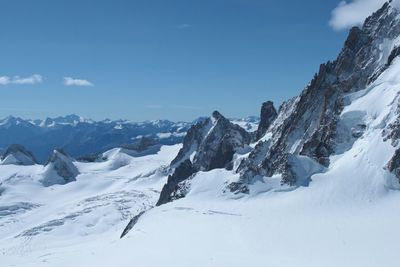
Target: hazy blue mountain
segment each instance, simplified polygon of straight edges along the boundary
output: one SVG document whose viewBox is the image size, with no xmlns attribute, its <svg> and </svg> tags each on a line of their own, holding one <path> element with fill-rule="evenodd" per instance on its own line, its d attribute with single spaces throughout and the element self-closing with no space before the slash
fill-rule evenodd
<svg viewBox="0 0 400 267">
<path fill-rule="evenodd" d="M 68 152 L 71 156 L 76 157 L 103 152 L 109 149 L 126 144 L 131 144 L 143 137 L 149 137 L 155 139 L 161 144 L 175 144 L 181 142 L 191 124 L 187 122 L 173 122 L 166 120 L 162 120 L 139 122 L 132 122 L 124 120 L 112 121 L 113 120 L 96 121 L 85 119 L 76 115 L 70 115 L 65 117 L 49 118 L 42 120 L 26 120 L 10 116 L 0 121 L 0 151 L 5 151 L 10 144 L 20 144 L 26 147 L 35 154 L 39 162 L 45 162 L 55 148 L 61 148 Z"/>
<path fill-rule="evenodd" d="M 26 120 L 21 118 L 10 116 L 0 120 L 0 152 L 6 150 L 8 146 L 15 144 L 19 144 L 24 146 L 33 153 L 40 163 L 45 163 L 55 148 L 59 148 L 64 150 L 70 155 L 75 158 L 101 153 L 113 148 L 136 143 L 143 137 L 147 137 L 153 139 L 160 144 L 169 145 L 181 143 L 187 131 L 192 124 L 202 120 L 202 117 L 192 122 L 174 122 L 167 120 L 156 120 L 140 122 L 134 122 L 126 120 L 110 120 L 96 121 L 88 119 L 72 114 L 67 116 L 54 118 L 48 118 L 41 120 Z M 256 117 L 249 117 L 249 118 L 238 120 L 231 120 L 235 123 L 240 125 L 245 128 L 253 128 L 257 127 L 258 121 Z"/>
</svg>

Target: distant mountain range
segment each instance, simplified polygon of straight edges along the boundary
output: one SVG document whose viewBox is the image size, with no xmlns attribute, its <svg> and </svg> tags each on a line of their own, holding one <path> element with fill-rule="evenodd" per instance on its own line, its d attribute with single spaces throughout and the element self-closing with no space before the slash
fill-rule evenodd
<svg viewBox="0 0 400 267">
<path fill-rule="evenodd" d="M 147 137 L 156 140 L 159 144 L 170 145 L 180 143 L 191 125 L 203 119 L 201 117 L 193 122 L 174 122 L 167 120 L 156 120 L 140 122 L 134 122 L 127 120 L 108 120 L 96 121 L 78 116 L 73 114 L 68 116 L 53 118 L 48 118 L 41 120 L 29 120 L 11 116 L 5 118 L 0 121 L 0 151 L 4 152 L 10 144 L 21 144 L 34 153 L 39 162 L 44 163 L 55 148 L 60 148 L 68 152 L 71 156 L 76 157 L 86 156 L 100 153 L 116 147 L 133 144 L 138 141 L 143 137 Z M 258 123 L 258 117 L 250 117 L 245 119 L 233 120 L 238 124 L 250 131 L 254 129 Z"/>
</svg>

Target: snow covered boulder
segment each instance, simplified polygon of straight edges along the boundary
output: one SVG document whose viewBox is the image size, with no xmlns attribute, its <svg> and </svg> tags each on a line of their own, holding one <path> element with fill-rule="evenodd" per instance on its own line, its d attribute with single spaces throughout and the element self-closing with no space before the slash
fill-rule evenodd
<svg viewBox="0 0 400 267">
<path fill-rule="evenodd" d="M 18 144 L 14 144 L 10 146 L 9 146 L 5 153 L 4 154 L 1 159 L 1 165 L 35 165 L 37 162 L 33 154 L 29 151 L 23 146 Z"/>
<path fill-rule="evenodd" d="M 61 185 L 76 181 L 76 176 L 80 173 L 76 167 L 73 163 L 73 159 L 67 155 L 64 151 L 60 149 L 54 150 L 45 167 L 45 170 L 43 174 L 42 182 L 44 186 L 51 186 L 57 184 L 61 184 Z"/>
</svg>

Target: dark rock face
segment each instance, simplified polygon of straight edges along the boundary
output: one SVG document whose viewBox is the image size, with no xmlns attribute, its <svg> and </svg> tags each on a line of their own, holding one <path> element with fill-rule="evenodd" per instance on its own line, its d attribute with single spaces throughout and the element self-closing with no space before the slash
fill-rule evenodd
<svg viewBox="0 0 400 267">
<path fill-rule="evenodd" d="M 45 167 L 45 172 L 43 176 L 42 182 L 45 186 L 49 186 L 57 184 L 66 184 L 71 182 L 76 181 L 76 177 L 78 176 L 79 172 L 75 165 L 73 164 L 73 160 L 66 153 L 66 152 L 60 149 L 54 150 L 47 163 Z"/>
<path fill-rule="evenodd" d="M 394 156 L 392 158 L 389 162 L 387 166 L 388 170 L 392 173 L 396 175 L 396 176 L 399 180 L 400 183 L 400 149 L 397 149 L 395 152 Z"/>
<path fill-rule="evenodd" d="M 211 118 L 208 118 L 199 122 L 190 128 L 184 140 L 182 148 L 175 159 L 171 162 L 171 167 L 176 167 L 175 171 L 172 175 L 168 177 L 168 182 L 163 188 L 157 206 L 185 196 L 180 184 L 198 171 L 207 171 L 219 168 L 233 169 L 232 159 L 237 150 L 243 148 L 251 142 L 251 134 L 239 126 L 232 123 L 217 111 L 214 111 Z"/>
<path fill-rule="evenodd" d="M 398 103 L 397 108 L 395 112 L 396 112 L 395 120 L 391 123 L 384 129 L 382 133 L 383 139 L 385 142 L 390 140 L 393 147 L 398 147 L 400 139 L 400 103 Z M 394 154 L 390 161 L 388 162 L 387 167 L 388 171 L 392 173 L 398 178 L 400 184 L 400 149 L 397 149 Z"/>
<path fill-rule="evenodd" d="M 32 153 L 23 146 L 18 144 L 14 144 L 10 146 L 9 146 L 5 153 L 2 156 L 3 165 L 4 164 L 27 165 L 33 165 L 37 163 L 37 161 Z"/>
<path fill-rule="evenodd" d="M 189 129 L 183 141 L 183 146 L 180 150 L 178 154 L 175 158 L 171 163 L 171 166 L 175 167 L 190 157 L 192 153 L 196 152 L 207 133 L 210 129 L 212 125 L 211 118 L 206 119 L 202 120 L 197 123 L 190 128 Z"/>
<path fill-rule="evenodd" d="M 164 185 L 161 192 L 160 197 L 156 205 L 158 206 L 164 204 L 165 204 L 173 200 L 181 198 L 182 196 L 176 194 L 179 188 L 178 187 L 179 183 L 180 183 L 187 179 L 196 172 L 196 170 L 189 159 L 187 159 L 178 166 L 175 170 L 174 174 L 170 175 L 168 178 L 167 184 Z"/>
<path fill-rule="evenodd" d="M 229 120 L 222 116 L 219 112 L 215 111 L 212 115 L 212 127 L 199 145 L 193 160 L 193 164 L 198 170 L 207 171 L 218 168 L 231 168 L 231 161 L 236 150 L 242 148 L 251 142 L 251 135 L 245 130 L 239 126 L 230 122 Z"/>
<path fill-rule="evenodd" d="M 376 78 L 379 73 L 398 55 L 397 48 L 386 58 L 382 58 L 382 45 L 385 40 L 390 40 L 400 35 L 400 22 L 398 18 L 399 12 L 387 2 L 383 7 L 366 20 L 361 29 L 356 27 L 351 30 L 343 48 L 336 60 L 321 65 L 319 71 L 311 82 L 298 97 L 294 98 L 283 104 L 280 108 L 278 116 L 269 131 L 273 137 L 263 142 L 259 142 L 248 158 L 241 163 L 237 171 L 240 173 L 244 184 L 248 183 L 256 176 L 271 176 L 278 173 L 284 174 L 282 182 L 291 185 L 296 184 L 295 180 L 288 170 L 287 154 L 306 156 L 327 167 L 330 163 L 328 158 L 335 152 L 337 140 L 337 129 L 339 118 L 345 104 L 344 94 L 354 92 L 363 89 Z M 363 135 L 355 133 L 353 137 Z"/>
<path fill-rule="evenodd" d="M 267 131 L 278 115 L 276 110 L 273 104 L 273 102 L 269 101 L 266 102 L 262 104 L 262 105 L 260 117 L 260 122 L 258 128 L 256 132 L 256 140 L 258 140 L 263 136 L 264 136 Z"/>
<path fill-rule="evenodd" d="M 392 51 L 388 59 L 386 66 L 390 66 L 395 58 L 397 58 L 400 54 L 400 47 L 395 47 Z"/>
</svg>

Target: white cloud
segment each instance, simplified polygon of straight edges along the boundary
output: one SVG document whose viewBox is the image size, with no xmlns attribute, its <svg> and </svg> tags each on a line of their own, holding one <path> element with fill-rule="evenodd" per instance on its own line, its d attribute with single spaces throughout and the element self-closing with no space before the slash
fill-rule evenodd
<svg viewBox="0 0 400 267">
<path fill-rule="evenodd" d="M 17 76 L 13 78 L 13 83 L 18 84 L 32 84 L 41 83 L 42 81 L 43 80 L 41 75 L 35 74 L 34 75 L 27 77 L 24 78 Z"/>
<path fill-rule="evenodd" d="M 0 85 L 6 85 L 11 83 L 11 79 L 7 76 L 0 76 Z"/>
<path fill-rule="evenodd" d="M 69 86 L 93 86 L 95 85 L 91 82 L 87 80 L 81 79 L 75 79 L 71 77 L 64 77 L 64 85 Z"/>
<path fill-rule="evenodd" d="M 43 80 L 42 76 L 37 74 L 32 75 L 27 77 L 13 76 L 15 77 L 4 76 L 0 76 L 0 85 L 18 84 L 23 85 L 30 84 L 34 84 L 41 83 Z"/>
<path fill-rule="evenodd" d="M 354 26 L 358 26 L 362 24 L 366 18 L 379 9 L 388 0 L 353 0 L 350 2 L 342 1 L 332 12 L 331 18 L 329 22 L 330 26 L 337 30 L 347 29 Z M 400 0 L 395 0 L 395 5 L 399 6 Z"/>
</svg>

